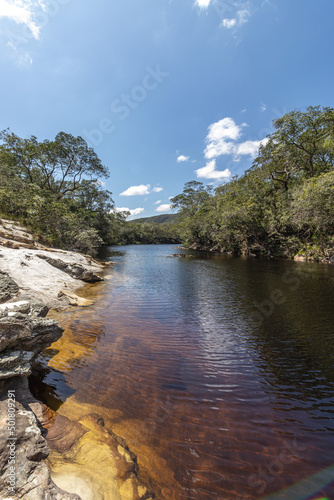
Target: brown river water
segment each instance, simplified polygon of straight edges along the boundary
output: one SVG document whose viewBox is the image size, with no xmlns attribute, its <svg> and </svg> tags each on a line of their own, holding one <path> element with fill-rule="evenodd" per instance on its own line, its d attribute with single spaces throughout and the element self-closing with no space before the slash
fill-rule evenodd
<svg viewBox="0 0 334 500">
<path fill-rule="evenodd" d="M 135 454 L 144 478 L 151 480 L 157 498 L 172 500 L 183 499 L 279 500 L 334 499 L 334 266 L 313 263 L 235 258 L 199 253 L 187 258 L 168 257 L 171 253 L 180 252 L 170 245 L 112 247 L 102 256 L 115 262 L 102 284 L 88 285 L 78 293 L 95 301 L 93 306 L 52 314 L 65 329 L 63 338 L 44 352 L 41 358 L 42 371 L 30 381 L 35 394 L 53 410 L 75 420 L 80 417 L 80 408 L 103 415 L 113 433 L 124 439 L 129 449 Z M 93 499 L 115 498 L 100 491 Z"/>
</svg>

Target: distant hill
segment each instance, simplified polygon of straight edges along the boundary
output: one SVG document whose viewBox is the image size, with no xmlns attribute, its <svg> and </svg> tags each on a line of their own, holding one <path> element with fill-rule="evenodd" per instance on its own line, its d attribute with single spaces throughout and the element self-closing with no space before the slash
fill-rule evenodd
<svg viewBox="0 0 334 500">
<path fill-rule="evenodd" d="M 161 215 L 149 217 L 144 218 L 136 219 L 132 222 L 141 223 L 156 223 L 160 224 L 165 223 L 170 223 L 175 222 L 178 217 L 178 214 L 161 214 Z"/>
</svg>

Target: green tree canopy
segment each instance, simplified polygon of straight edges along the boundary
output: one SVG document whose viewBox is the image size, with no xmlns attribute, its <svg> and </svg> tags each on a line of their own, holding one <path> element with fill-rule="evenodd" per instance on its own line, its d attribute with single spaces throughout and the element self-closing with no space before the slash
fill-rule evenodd
<svg viewBox="0 0 334 500">
<path fill-rule="evenodd" d="M 2 144 L 0 148 L 0 163 L 8 167 L 20 178 L 26 182 L 36 185 L 43 190 L 47 190 L 56 195 L 57 199 L 72 195 L 81 190 L 94 185 L 102 178 L 109 177 L 108 169 L 102 163 L 92 148 L 89 147 L 84 139 L 62 132 L 58 133 L 53 141 L 47 140 L 40 142 L 33 136 L 27 139 L 23 139 L 5 129 L 0 134 Z"/>
<path fill-rule="evenodd" d="M 317 258 L 334 256 L 334 210 L 333 199 L 334 149 L 334 109 L 329 107 L 311 106 L 304 111 L 294 110 L 273 122 L 274 130 L 267 138 L 252 165 L 240 178 L 234 177 L 227 183 L 219 185 L 214 192 L 197 181 L 187 183 L 183 192 L 172 199 L 173 207 L 179 209 L 180 224 L 182 240 L 186 245 L 204 249 L 218 249 L 235 253 L 294 256 L 299 251 Z"/>
<path fill-rule="evenodd" d="M 1 142 L 0 147 L 0 213 L 19 219 L 36 232 L 56 245 L 93 253 L 102 243 L 117 243 L 116 230 L 120 222 L 112 211 L 113 203 L 110 191 L 103 189 L 102 179 L 108 177 L 109 173 L 96 154 L 81 137 L 77 137 L 61 132 L 52 140 L 39 141 L 33 136 L 24 140 L 8 130 L 4 130 L 0 135 Z"/>
<path fill-rule="evenodd" d="M 296 180 L 303 178 L 309 178 L 330 171 L 334 165 L 334 150 L 333 146 L 334 130 L 334 109 L 328 107 L 310 106 L 304 112 L 295 110 L 288 113 L 273 122 L 275 130 L 269 137 L 267 143 L 260 148 L 259 154 L 253 164 L 253 168 L 261 168 L 276 185 L 280 185 L 286 190 Z"/>
</svg>

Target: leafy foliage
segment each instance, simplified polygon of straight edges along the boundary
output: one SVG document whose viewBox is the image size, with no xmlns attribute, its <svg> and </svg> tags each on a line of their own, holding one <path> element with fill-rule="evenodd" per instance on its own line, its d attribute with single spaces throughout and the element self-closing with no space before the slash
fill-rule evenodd
<svg viewBox="0 0 334 500">
<path fill-rule="evenodd" d="M 113 205 L 110 192 L 103 190 L 100 179 L 108 176 L 108 170 L 101 162 L 92 148 L 80 137 L 76 138 L 63 132 L 59 133 L 53 141 L 38 142 L 37 138 L 22 139 L 5 129 L 0 135 L 2 142 L 0 146 L 0 212 L 4 215 L 21 221 L 52 244 L 62 247 L 94 254 L 99 246 L 104 243 L 117 243 L 118 226 L 124 221 L 111 212 Z"/>
<path fill-rule="evenodd" d="M 181 237 L 185 244 L 204 249 L 214 249 L 234 253 L 266 255 L 292 256 L 301 253 L 320 259 L 334 255 L 333 245 L 334 235 L 334 109 L 317 107 L 309 107 L 303 112 L 295 110 L 274 121 L 274 132 L 267 138 L 252 166 L 241 178 L 233 177 L 229 183 L 221 185 L 213 192 L 197 181 L 186 184 L 183 193 L 172 199 L 173 208 L 179 209 Z"/>
<path fill-rule="evenodd" d="M 161 223 L 149 222 L 139 223 L 136 221 L 125 222 L 120 229 L 119 239 L 122 244 L 155 244 L 176 243 L 180 243 L 181 239 L 177 225 L 173 223 Z"/>
</svg>

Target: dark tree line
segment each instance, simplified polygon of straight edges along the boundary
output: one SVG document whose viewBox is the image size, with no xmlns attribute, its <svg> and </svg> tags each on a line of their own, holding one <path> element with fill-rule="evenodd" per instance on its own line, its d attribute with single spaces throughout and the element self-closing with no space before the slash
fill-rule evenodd
<svg viewBox="0 0 334 500">
<path fill-rule="evenodd" d="M 119 214 L 113 210 L 114 204 L 109 191 L 104 189 L 102 180 L 108 177 L 109 173 L 96 154 L 81 137 L 76 137 L 62 132 L 58 134 L 53 141 L 47 140 L 40 142 L 33 136 L 24 140 L 8 130 L 0 133 L 0 215 L 19 220 L 52 245 L 95 255 L 102 245 L 153 243 L 166 243 L 179 241 L 179 237 L 175 226 L 168 224 L 126 222 L 126 214 Z"/>
<path fill-rule="evenodd" d="M 61 132 L 52 140 L 38 141 L 35 136 L 24 140 L 7 130 L 0 133 L 0 216 L 18 219 L 53 245 L 93 254 L 103 245 L 143 243 L 174 243 L 183 241 L 187 246 L 236 253 L 293 257 L 298 254 L 322 260 L 334 257 L 334 108 L 315 106 L 302 111 L 294 110 L 273 122 L 274 130 L 260 150 L 250 169 L 241 177 L 236 177 L 214 189 L 196 181 L 187 183 L 183 192 L 172 199 L 173 208 L 178 210 L 178 218 L 171 223 L 158 224 L 153 222 L 126 222 L 126 215 L 115 213 L 111 193 L 104 189 L 102 180 L 108 177 L 108 170 L 83 139 Z"/>
<path fill-rule="evenodd" d="M 196 181 L 187 183 L 183 193 L 172 199 L 173 208 L 180 212 L 180 229 L 183 241 L 186 245 L 204 249 L 210 249 L 236 253 L 285 256 L 290 257 L 298 254 L 317 259 L 325 260 L 334 256 L 334 108 L 316 106 L 307 108 L 304 112 L 295 110 L 274 121 L 274 131 L 268 138 L 268 142 L 260 148 L 258 156 L 249 170 L 241 177 L 235 177 L 228 183 L 219 186 L 213 190 Z"/>
<path fill-rule="evenodd" d="M 27 139 L 23 139 L 5 129 L 0 135 L 0 215 L 19 220 L 51 244 L 62 247 L 94 254 L 102 244 L 117 243 L 119 227 L 125 221 L 112 212 L 113 202 L 110 192 L 102 188 L 101 179 L 108 177 L 108 170 L 102 163 L 92 148 L 80 137 L 76 138 L 63 132 L 59 133 L 53 141 L 47 140 L 40 142 L 33 136 Z"/>
</svg>

